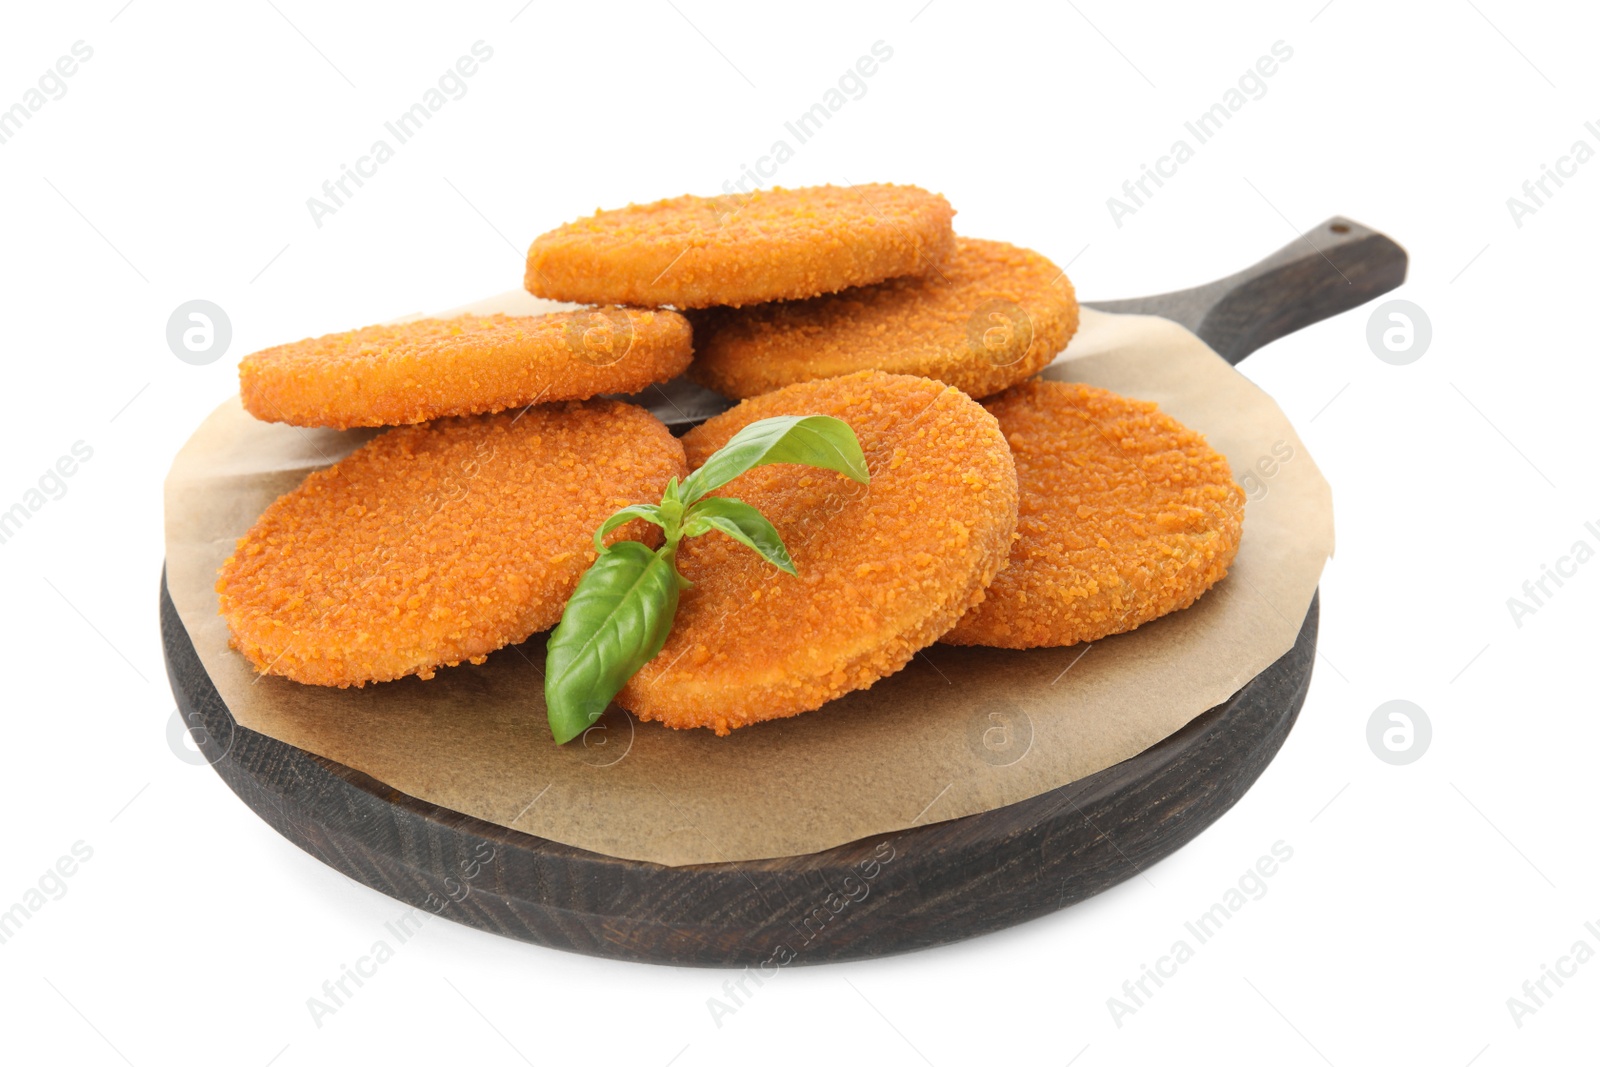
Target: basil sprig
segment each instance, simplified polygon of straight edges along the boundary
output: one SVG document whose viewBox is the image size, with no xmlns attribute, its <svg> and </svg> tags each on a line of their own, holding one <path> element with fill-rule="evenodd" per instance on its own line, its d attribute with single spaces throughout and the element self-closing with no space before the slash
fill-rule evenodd
<svg viewBox="0 0 1600 1067">
<path fill-rule="evenodd" d="M 751 505 L 735 498 L 708 495 L 755 466 L 777 463 L 803 464 L 837 471 L 860 483 L 870 482 L 860 443 L 847 423 L 827 415 L 771 417 L 748 425 L 680 484 L 675 476 L 668 484 L 659 504 L 631 504 L 607 518 L 594 535 L 598 557 L 581 578 L 547 644 L 545 691 L 549 723 L 554 740 L 562 744 L 582 734 L 597 720 L 623 685 L 661 650 L 672 627 L 681 590 L 690 584 L 677 570 L 676 557 L 681 540 L 716 530 L 747 546 L 786 574 L 798 573 L 777 529 Z M 663 545 L 653 551 L 639 541 L 622 540 L 605 547 L 604 536 L 633 519 L 652 522 L 664 531 Z"/>
</svg>

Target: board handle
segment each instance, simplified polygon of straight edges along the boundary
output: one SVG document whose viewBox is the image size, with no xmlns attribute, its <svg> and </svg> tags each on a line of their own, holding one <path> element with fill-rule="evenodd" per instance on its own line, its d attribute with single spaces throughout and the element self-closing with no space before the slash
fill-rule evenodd
<svg viewBox="0 0 1600 1067">
<path fill-rule="evenodd" d="M 1275 339 L 1363 304 L 1399 286 L 1405 280 L 1409 258 L 1403 248 L 1385 235 L 1344 217 L 1333 217 L 1248 269 L 1206 285 L 1161 295 L 1086 305 L 1106 312 L 1158 315 L 1185 326 L 1233 365 Z M 732 406 L 732 402 L 681 377 L 647 390 L 638 399 L 677 434 Z"/>
<path fill-rule="evenodd" d="M 1405 280 L 1409 258 L 1403 247 L 1385 235 L 1344 217 L 1332 217 L 1260 262 L 1236 274 L 1199 287 L 1149 297 L 1089 304 L 1095 309 L 1109 312 L 1158 315 L 1187 327 L 1233 365 L 1263 346 L 1302 328 L 1359 306 L 1397 287 Z"/>
</svg>

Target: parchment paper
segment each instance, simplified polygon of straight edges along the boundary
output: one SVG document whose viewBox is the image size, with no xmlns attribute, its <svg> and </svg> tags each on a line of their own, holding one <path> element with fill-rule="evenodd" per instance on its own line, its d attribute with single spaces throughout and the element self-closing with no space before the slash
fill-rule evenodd
<svg viewBox="0 0 1600 1067">
<path fill-rule="evenodd" d="M 257 422 L 233 398 L 210 415 L 176 457 L 165 486 L 167 587 L 204 665 L 239 724 L 367 773 L 402 792 L 498 824 L 603 854 L 673 865 L 766 858 L 814 852 L 866 836 L 977 813 L 1026 799 L 1120 762 L 1159 741 L 1230 695 L 1292 647 L 1334 540 L 1330 489 L 1277 404 L 1188 332 L 1166 319 L 1084 312 L 1080 333 L 1046 374 L 1150 400 L 1206 436 L 1229 460 L 1249 494 L 1241 548 L 1229 576 L 1189 609 L 1089 646 L 1022 651 L 933 646 L 896 675 L 806 715 L 738 730 L 727 738 L 636 722 L 614 707 L 582 741 L 558 748 L 548 737 L 542 693 L 543 635 L 493 654 L 484 665 L 442 669 L 431 682 L 411 678 L 342 691 L 258 675 L 228 644 L 213 585 L 218 567 L 265 507 L 309 472 L 343 457 L 378 431 L 315 431 Z M 471 307 L 528 313 L 542 308 L 524 295 L 509 294 Z"/>
</svg>

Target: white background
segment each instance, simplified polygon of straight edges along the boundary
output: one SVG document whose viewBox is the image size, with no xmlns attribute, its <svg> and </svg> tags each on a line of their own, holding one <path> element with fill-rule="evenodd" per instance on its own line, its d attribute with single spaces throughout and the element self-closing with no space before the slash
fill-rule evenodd
<svg viewBox="0 0 1600 1067">
<path fill-rule="evenodd" d="M 1153 1062 L 1499 1064 L 1592 1061 L 1600 961 L 1586 964 L 1518 1027 L 1505 1003 L 1600 921 L 1600 868 L 1593 847 L 1597 561 L 1585 565 L 1518 627 L 1506 602 L 1600 523 L 1591 441 L 1598 371 L 1593 318 L 1600 161 L 1584 166 L 1518 227 L 1505 202 L 1600 121 L 1592 11 L 1503 0 L 1191 4 L 805 4 L 786 14 L 734 3 L 333 5 L 103 0 L 13 8 L 0 43 L 0 108 L 15 102 L 80 39 L 94 55 L 0 152 L 6 413 L 0 509 L 15 503 L 78 440 L 94 455 L 0 552 L 7 654 L 0 910 L 18 901 L 79 840 L 94 854 L 0 951 L 0 1044 L 8 1061 L 93 1063 L 616 1062 L 1124 1063 Z M 718 1027 L 706 1008 L 724 973 L 602 962 L 433 922 L 319 1029 L 305 1004 L 404 909 L 301 854 L 243 807 L 211 770 L 176 758 L 156 621 L 163 472 L 197 421 L 234 390 L 237 358 L 269 344 L 466 302 L 519 284 L 522 250 L 535 234 L 598 207 L 723 188 L 881 39 L 894 55 L 777 176 L 780 183 L 914 181 L 950 197 L 961 233 L 1025 243 L 1066 265 L 1085 300 L 1143 295 L 1202 282 L 1247 265 L 1336 213 L 1390 233 L 1413 254 L 1407 297 L 1432 318 L 1432 347 L 1407 367 L 1381 363 L 1366 344 L 1367 308 L 1274 343 L 1242 366 L 1284 406 L 1334 486 L 1340 548 L 1324 577 L 1321 658 L 1299 725 L 1257 785 L 1226 817 L 1175 856 L 1089 902 L 1008 932 L 909 957 L 785 971 Z M 479 39 L 494 57 L 354 198 L 316 228 L 304 204 Z M 1116 226 L 1105 203 L 1281 39 L 1294 57 L 1148 204 Z M 1106 1004 L 1280 839 L 1294 855 L 1228 926 L 1119 1027 Z M 168 314 L 194 297 L 222 305 L 235 331 L 226 357 L 205 367 L 180 363 L 164 341 Z M 1433 721 L 1432 747 L 1408 767 L 1382 763 L 1366 745 L 1368 716 L 1395 697 L 1416 701 Z"/>
</svg>

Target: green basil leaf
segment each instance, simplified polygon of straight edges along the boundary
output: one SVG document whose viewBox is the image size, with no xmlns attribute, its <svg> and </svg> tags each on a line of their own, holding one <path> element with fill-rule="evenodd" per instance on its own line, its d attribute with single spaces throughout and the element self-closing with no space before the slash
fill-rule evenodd
<svg viewBox="0 0 1600 1067">
<path fill-rule="evenodd" d="M 611 515 L 597 530 L 594 536 L 594 543 L 597 552 L 604 550 L 603 538 L 606 534 L 629 521 L 636 519 L 643 519 L 660 526 L 666 527 L 658 505 L 642 504 L 635 504 L 624 508 Z"/>
<path fill-rule="evenodd" d="M 623 685 L 663 648 L 677 610 L 680 586 L 671 548 L 653 552 L 638 541 L 620 541 L 606 548 L 582 577 L 547 644 L 545 691 L 550 729 L 557 743 L 565 743 L 581 734 L 597 720 Z"/>
<path fill-rule="evenodd" d="M 755 466 L 776 463 L 797 463 L 834 470 L 864 484 L 869 482 L 869 475 L 858 439 L 847 423 L 828 415 L 778 417 L 760 420 L 745 427 L 683 482 L 678 496 L 687 503 L 695 502 Z"/>
<path fill-rule="evenodd" d="M 757 552 L 770 563 L 789 574 L 797 574 L 794 564 L 776 528 L 754 507 L 736 498 L 704 497 L 685 514 L 684 537 L 694 537 L 713 529 L 720 531 Z"/>
</svg>

